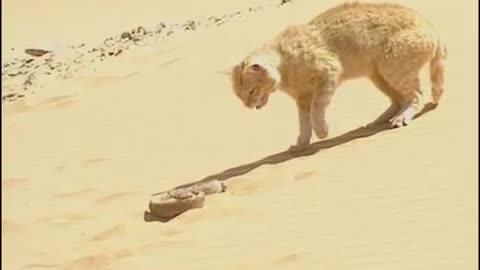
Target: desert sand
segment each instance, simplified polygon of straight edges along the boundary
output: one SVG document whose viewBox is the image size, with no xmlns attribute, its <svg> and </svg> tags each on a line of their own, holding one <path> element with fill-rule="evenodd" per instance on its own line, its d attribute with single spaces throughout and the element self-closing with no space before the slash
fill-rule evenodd
<svg viewBox="0 0 480 270">
<path fill-rule="evenodd" d="M 64 1 L 4 0 L 2 4 L 2 58 L 30 57 L 23 52 L 24 48 L 85 43 L 85 48 L 92 48 L 106 38 L 141 25 L 147 28 L 162 22 L 182 23 L 188 20 L 231 13 L 259 5 L 269 6 L 260 11 L 243 13 L 225 24 L 173 35 L 169 38 L 137 46 L 117 56 L 90 62 L 66 79 L 53 77 L 31 87 L 26 96 L 2 104 L 2 269 L 117 269 L 332 269 L 389 269 L 477 269 L 478 209 L 478 151 L 477 2 L 466 0 L 450 1 L 410 0 L 400 1 L 430 18 L 443 36 L 449 50 L 446 78 L 446 91 L 439 107 L 421 116 L 408 127 L 394 130 L 358 129 L 372 120 L 387 106 L 387 99 L 366 80 L 351 81 L 341 86 L 328 115 L 331 131 L 329 138 L 314 145 L 309 156 L 294 157 L 282 152 L 297 138 L 296 107 L 286 95 L 279 93 L 272 96 L 268 106 L 259 111 L 250 111 L 234 96 L 228 78 L 222 73 L 288 24 L 304 22 L 340 1 L 295 1 L 276 8 L 279 1 L 267 0 L 229 1 L 210 0 Z M 207 196 L 204 208 L 192 210 L 166 223 L 143 221 L 143 214 L 153 193 L 209 177 L 224 180 L 228 192 Z M 425 73 L 423 82 L 427 102 L 430 86 Z"/>
</svg>

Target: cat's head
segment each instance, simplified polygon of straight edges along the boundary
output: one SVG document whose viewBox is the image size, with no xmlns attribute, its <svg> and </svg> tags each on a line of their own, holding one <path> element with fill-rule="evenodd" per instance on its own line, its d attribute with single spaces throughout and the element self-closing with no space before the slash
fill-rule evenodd
<svg viewBox="0 0 480 270">
<path fill-rule="evenodd" d="M 260 109 L 266 105 L 270 94 L 276 90 L 280 79 L 280 76 L 276 67 L 266 59 L 262 57 L 257 57 L 253 58 L 248 58 L 234 67 L 231 73 L 232 79 L 232 84 L 234 92 L 242 101 L 246 107 Z"/>
</svg>

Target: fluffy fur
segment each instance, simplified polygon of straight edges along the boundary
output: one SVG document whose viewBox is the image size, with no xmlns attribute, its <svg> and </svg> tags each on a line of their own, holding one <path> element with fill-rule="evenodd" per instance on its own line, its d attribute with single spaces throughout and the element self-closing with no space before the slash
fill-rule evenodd
<svg viewBox="0 0 480 270">
<path fill-rule="evenodd" d="M 429 63 L 433 102 L 437 104 L 443 92 L 444 70 L 444 61 L 446 57 L 446 48 L 440 40 L 430 23 L 413 10 L 396 4 L 376 4 L 355 2 L 343 4 L 325 11 L 306 24 L 289 26 L 270 42 L 249 55 L 239 64 L 233 68 L 232 77 L 233 90 L 248 108 L 261 108 L 267 104 L 269 95 L 278 89 L 286 93 L 294 99 L 298 108 L 299 124 L 299 135 L 296 144 L 289 148 L 293 151 L 301 150 L 310 144 L 313 130 L 318 138 L 322 139 L 328 136 L 328 125 L 325 120 L 326 110 L 337 88 L 343 81 L 361 77 L 369 78 L 379 90 L 390 99 L 391 104 L 372 124 L 376 124 L 390 121 L 394 128 L 409 124 L 422 105 L 422 92 L 420 88 L 419 71 L 425 64 Z"/>
</svg>

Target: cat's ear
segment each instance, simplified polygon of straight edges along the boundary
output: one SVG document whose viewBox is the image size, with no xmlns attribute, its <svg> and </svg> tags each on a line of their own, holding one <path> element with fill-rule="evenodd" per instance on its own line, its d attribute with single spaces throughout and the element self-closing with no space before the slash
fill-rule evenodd
<svg viewBox="0 0 480 270">
<path fill-rule="evenodd" d="M 262 79 L 265 74 L 265 70 L 260 64 L 254 63 L 255 64 L 251 64 L 245 67 L 244 72 L 244 77 L 247 79 L 257 81 L 262 80 Z"/>
<path fill-rule="evenodd" d="M 263 80 L 264 80 L 266 70 L 265 69 L 263 66 L 257 63 L 252 63 L 248 65 L 247 65 L 244 70 L 243 73 L 244 78 L 248 80 L 259 82 Z"/>
<path fill-rule="evenodd" d="M 244 72 L 247 74 L 256 74 L 263 73 L 265 70 L 260 64 L 256 63 L 252 63 L 246 67 Z"/>
</svg>

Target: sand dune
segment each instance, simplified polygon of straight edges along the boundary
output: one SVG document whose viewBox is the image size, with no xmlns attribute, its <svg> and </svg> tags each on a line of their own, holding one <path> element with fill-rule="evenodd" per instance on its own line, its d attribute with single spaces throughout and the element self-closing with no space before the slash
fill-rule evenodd
<svg viewBox="0 0 480 270">
<path fill-rule="evenodd" d="M 421 116 L 409 127 L 395 130 L 359 128 L 378 115 L 387 104 L 385 99 L 369 82 L 361 80 L 346 83 L 336 96 L 328 116 L 332 128 L 330 138 L 314 145 L 308 156 L 293 157 L 283 153 L 295 139 L 297 131 L 295 109 L 291 100 L 281 94 L 274 95 L 262 111 L 247 111 L 233 95 L 229 80 L 221 73 L 288 24 L 305 21 L 338 1 L 296 1 L 279 8 L 274 7 L 243 15 L 222 25 L 176 35 L 167 40 L 133 48 L 124 54 L 91 64 L 68 79 L 49 79 L 24 98 L 2 103 L 2 268 L 7 269 L 223 269 L 444 269 L 473 269 L 478 265 L 477 98 L 477 4 L 471 1 L 437 2 L 433 9 L 431 1 L 400 1 L 422 12 L 435 23 L 449 46 L 445 97 L 438 108 Z M 105 38 L 140 25 L 156 25 L 164 20 L 179 21 L 223 14 L 257 5 L 274 5 L 278 1 L 147 1 L 49 1 L 12 0 L 1 2 L 4 9 L 2 56 L 22 55 L 25 48 L 42 42 L 95 45 Z M 143 214 L 152 193 L 209 177 L 225 180 L 228 192 L 209 196 L 204 208 L 190 211 L 167 223 L 144 222 Z M 428 80 L 424 80 L 424 89 L 429 89 Z"/>
</svg>

